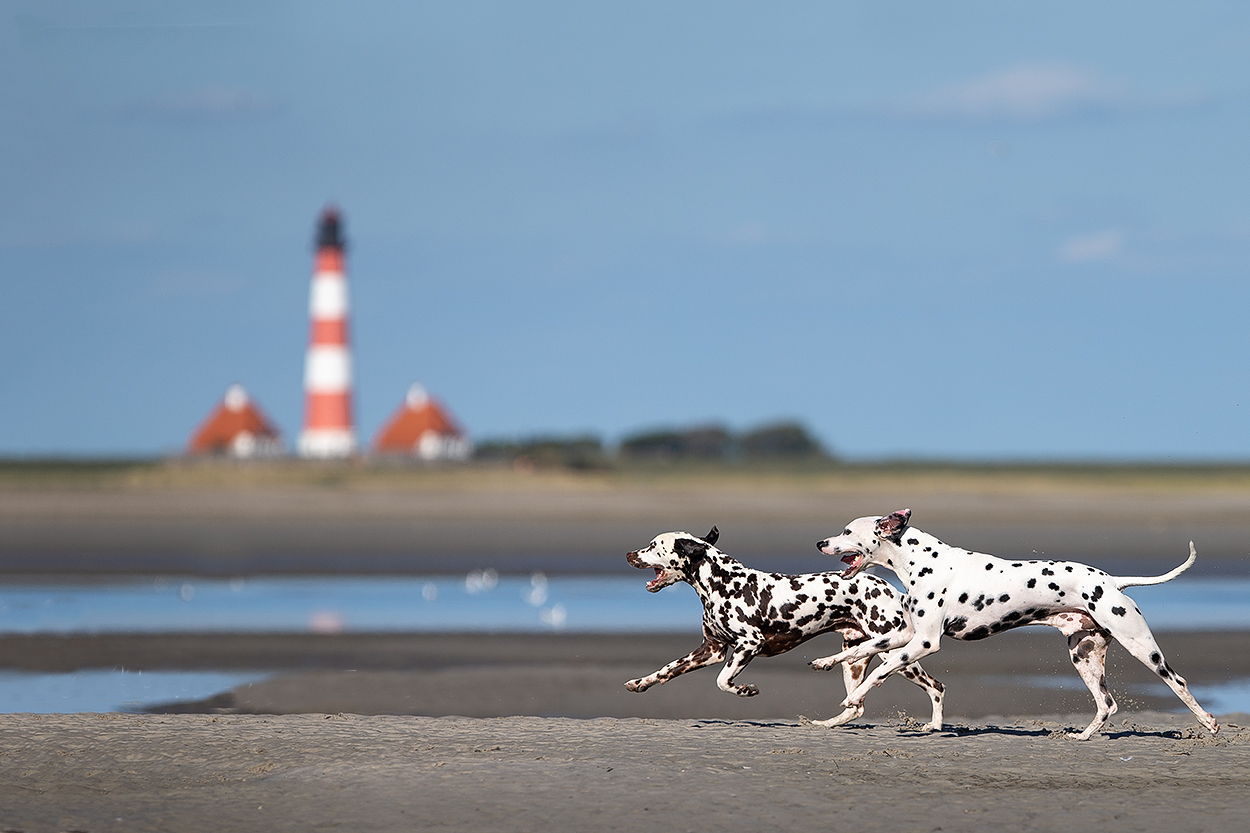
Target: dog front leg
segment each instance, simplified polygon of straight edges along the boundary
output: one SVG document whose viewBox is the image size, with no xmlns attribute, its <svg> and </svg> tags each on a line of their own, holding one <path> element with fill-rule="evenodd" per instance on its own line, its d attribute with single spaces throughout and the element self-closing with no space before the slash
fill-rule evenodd
<svg viewBox="0 0 1250 833">
<path fill-rule="evenodd" d="M 846 699 L 842 704 L 845 707 L 862 705 L 867 693 L 890 675 L 938 650 L 940 631 L 936 634 L 918 633 L 905 645 L 899 650 L 890 654 Z"/>
<path fill-rule="evenodd" d="M 643 692 L 656 684 L 662 684 L 675 677 L 696 669 L 719 663 L 725 658 L 726 651 L 723 645 L 705 639 L 702 645 L 687 655 L 673 661 L 648 676 L 628 681 L 624 684 L 628 691 Z"/>
<path fill-rule="evenodd" d="M 848 697 L 867 672 L 867 666 L 869 661 L 865 659 L 842 664 L 845 690 Z M 826 720 L 820 721 L 812 721 L 812 725 L 828 728 L 839 726 L 862 716 L 864 712 L 864 708 L 862 704 L 856 707 L 846 707 L 842 713 Z"/>
<path fill-rule="evenodd" d="M 913 631 L 910 627 L 906 629 L 893 632 L 879 639 L 861 642 L 853 646 L 845 648 L 841 652 L 827 657 L 815 659 L 810 663 L 811 667 L 817 670 L 828 670 L 843 662 L 856 662 L 860 660 L 867 659 L 874 655 L 890 651 L 907 645 L 913 639 Z"/>
<path fill-rule="evenodd" d="M 753 696 L 759 693 L 759 689 L 753 685 L 740 685 L 733 682 L 734 678 L 741 672 L 758 653 L 760 647 L 759 643 L 740 643 L 733 648 L 729 655 L 729 659 L 717 678 L 717 685 L 721 690 L 745 697 Z"/>
</svg>

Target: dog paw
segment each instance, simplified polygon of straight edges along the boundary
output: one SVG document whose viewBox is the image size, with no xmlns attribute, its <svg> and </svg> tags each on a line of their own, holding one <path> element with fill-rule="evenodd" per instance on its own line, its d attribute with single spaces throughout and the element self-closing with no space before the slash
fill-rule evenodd
<svg viewBox="0 0 1250 833">
<path fill-rule="evenodd" d="M 759 691 L 758 687 L 751 685 L 742 685 L 736 687 L 736 692 L 738 696 L 747 697 L 758 695 Z"/>
<path fill-rule="evenodd" d="M 822 671 L 834 668 L 838 663 L 831 657 L 824 657 L 811 661 L 809 664 L 813 669 Z"/>
<path fill-rule="evenodd" d="M 634 679 L 626 682 L 624 685 L 626 689 L 632 692 L 645 692 L 650 686 L 646 684 L 644 680 L 640 679 Z"/>
</svg>

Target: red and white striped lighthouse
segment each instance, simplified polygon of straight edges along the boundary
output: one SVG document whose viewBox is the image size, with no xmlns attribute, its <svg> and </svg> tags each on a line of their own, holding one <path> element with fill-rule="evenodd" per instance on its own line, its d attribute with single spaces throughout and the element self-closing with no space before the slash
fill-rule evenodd
<svg viewBox="0 0 1250 833">
<path fill-rule="evenodd" d="M 311 332 L 305 367 L 305 421 L 298 442 L 300 456 L 316 458 L 344 458 L 356 453 L 357 445 L 352 416 L 352 379 L 348 329 L 348 299 L 344 255 L 345 244 L 338 211 L 330 206 L 322 211 L 316 238 L 316 256 L 310 296 Z"/>
</svg>

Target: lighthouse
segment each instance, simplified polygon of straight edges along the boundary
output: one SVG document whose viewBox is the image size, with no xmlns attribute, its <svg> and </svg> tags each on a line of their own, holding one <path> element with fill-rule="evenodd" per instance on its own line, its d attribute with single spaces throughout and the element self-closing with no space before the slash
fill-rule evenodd
<svg viewBox="0 0 1250 833">
<path fill-rule="evenodd" d="M 352 414 L 352 378 L 348 326 L 348 297 L 344 256 L 345 246 L 340 215 L 334 207 L 323 209 L 318 225 L 315 244 L 315 261 L 310 294 L 310 339 L 305 366 L 305 420 L 298 442 L 299 455 L 310 458 L 345 458 L 355 453 L 357 446 Z"/>
</svg>

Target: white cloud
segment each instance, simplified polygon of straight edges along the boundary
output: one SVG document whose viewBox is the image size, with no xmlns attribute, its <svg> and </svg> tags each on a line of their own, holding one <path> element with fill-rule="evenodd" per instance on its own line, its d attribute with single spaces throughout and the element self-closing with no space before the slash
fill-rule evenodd
<svg viewBox="0 0 1250 833">
<path fill-rule="evenodd" d="M 969 81 L 937 89 L 905 105 L 904 109 L 908 114 L 942 118 L 1036 121 L 1082 110 L 1111 108 L 1124 105 L 1130 99 L 1127 90 L 1093 72 L 1065 64 L 1047 63 L 1012 67 L 975 78 Z"/>
<path fill-rule="evenodd" d="M 1122 253 L 1125 239 L 1122 231 L 1115 229 L 1110 229 L 1099 232 L 1070 238 L 1060 248 L 1058 254 L 1060 260 L 1066 263 L 1084 263 L 1116 260 Z"/>
</svg>

